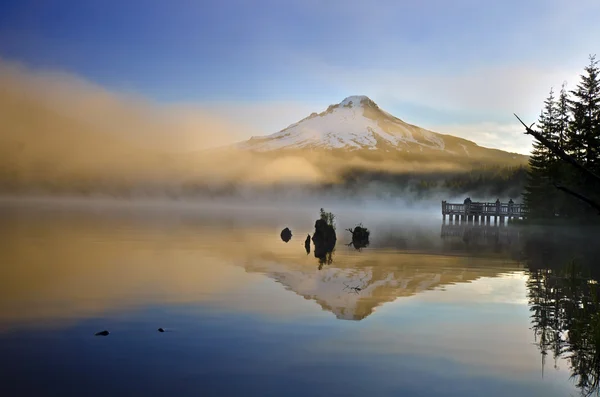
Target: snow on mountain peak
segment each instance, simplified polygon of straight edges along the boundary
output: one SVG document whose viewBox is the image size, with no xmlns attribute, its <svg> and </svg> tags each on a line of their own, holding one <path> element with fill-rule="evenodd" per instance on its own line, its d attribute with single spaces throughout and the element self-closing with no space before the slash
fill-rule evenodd
<svg viewBox="0 0 600 397">
<path fill-rule="evenodd" d="M 360 104 L 367 103 L 374 103 L 371 99 L 366 96 L 362 95 L 356 95 L 354 96 L 350 96 L 344 99 L 339 105 L 344 107 L 353 106 L 360 106 Z"/>
<path fill-rule="evenodd" d="M 314 113 L 302 120 L 289 126 L 281 131 L 267 136 L 253 137 L 249 140 L 238 145 L 237 147 L 260 151 L 267 151 L 281 149 L 292 149 L 315 148 L 356 150 L 361 149 L 376 150 L 383 145 L 401 150 L 410 151 L 410 146 L 419 146 L 418 151 L 426 147 L 437 150 L 444 150 L 444 141 L 441 136 L 432 132 L 410 125 L 382 110 L 369 97 L 362 95 L 348 97 L 338 104 L 329 106 L 326 110 L 320 113 Z"/>
</svg>

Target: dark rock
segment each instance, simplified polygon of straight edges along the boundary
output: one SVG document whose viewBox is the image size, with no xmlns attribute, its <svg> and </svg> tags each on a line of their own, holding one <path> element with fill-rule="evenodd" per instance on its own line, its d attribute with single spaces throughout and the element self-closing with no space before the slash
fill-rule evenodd
<svg viewBox="0 0 600 397">
<path fill-rule="evenodd" d="M 107 336 L 109 335 L 109 331 L 107 330 L 103 330 L 105 331 L 102 331 L 95 333 L 95 336 Z"/>
<path fill-rule="evenodd" d="M 316 258 L 319 258 L 320 268 L 325 263 L 329 264 L 332 263 L 332 255 L 337 239 L 335 230 L 333 226 L 329 224 L 324 219 L 320 219 L 315 222 L 315 231 L 313 235 L 312 240 L 315 246 L 314 249 L 314 254 Z"/>
<path fill-rule="evenodd" d="M 310 234 L 306 237 L 305 241 L 304 246 L 305 244 L 305 249 L 307 253 L 307 255 L 310 254 L 310 247 L 311 239 Z"/>
<path fill-rule="evenodd" d="M 361 225 L 357 225 L 354 229 L 348 229 L 348 231 L 352 233 L 352 241 L 350 244 L 354 246 L 355 249 L 360 250 L 368 246 L 370 242 L 369 239 L 370 235 L 370 231 L 366 228 Z"/>
<path fill-rule="evenodd" d="M 162 328 L 158 328 L 158 332 L 164 332 L 166 331 Z"/>
<path fill-rule="evenodd" d="M 280 235 L 281 239 L 285 242 L 289 242 L 292 236 L 292 233 L 290 229 L 286 227 L 287 228 L 283 229 Z"/>
</svg>

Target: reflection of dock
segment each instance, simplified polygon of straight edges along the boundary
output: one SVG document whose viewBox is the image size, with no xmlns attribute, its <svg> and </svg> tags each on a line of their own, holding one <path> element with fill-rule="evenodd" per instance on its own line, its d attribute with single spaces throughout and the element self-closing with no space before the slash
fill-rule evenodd
<svg viewBox="0 0 600 397">
<path fill-rule="evenodd" d="M 507 226 L 495 226 L 480 224 L 447 224 L 443 223 L 441 230 L 441 237 L 444 239 L 458 238 L 467 243 L 499 244 L 503 245 L 507 244 L 509 245 L 520 240 L 520 232 L 519 228 Z"/>
</svg>

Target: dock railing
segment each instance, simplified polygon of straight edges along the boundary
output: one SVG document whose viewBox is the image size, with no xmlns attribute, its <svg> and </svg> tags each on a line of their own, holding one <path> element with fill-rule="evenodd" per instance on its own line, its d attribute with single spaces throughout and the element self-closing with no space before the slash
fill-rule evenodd
<svg viewBox="0 0 600 397">
<path fill-rule="evenodd" d="M 506 218 L 510 219 L 515 218 L 521 219 L 526 217 L 528 212 L 525 205 L 518 203 L 485 202 L 451 203 L 442 200 L 442 213 L 444 221 L 448 215 L 450 220 L 473 221 L 489 222 L 493 216 L 495 224 L 499 218 L 501 223 Z"/>
</svg>

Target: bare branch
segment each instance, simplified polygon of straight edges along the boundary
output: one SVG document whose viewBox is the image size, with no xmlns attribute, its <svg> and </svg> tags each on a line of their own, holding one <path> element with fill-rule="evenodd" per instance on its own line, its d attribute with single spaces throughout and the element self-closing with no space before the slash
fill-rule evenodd
<svg viewBox="0 0 600 397">
<path fill-rule="evenodd" d="M 580 194 L 566 187 L 555 184 L 553 184 L 556 188 L 568 194 L 573 196 L 586 203 L 595 209 L 600 213 L 600 204 L 591 199 Z"/>
</svg>

